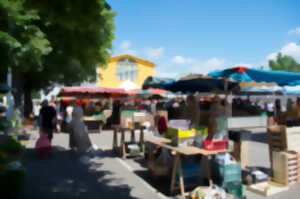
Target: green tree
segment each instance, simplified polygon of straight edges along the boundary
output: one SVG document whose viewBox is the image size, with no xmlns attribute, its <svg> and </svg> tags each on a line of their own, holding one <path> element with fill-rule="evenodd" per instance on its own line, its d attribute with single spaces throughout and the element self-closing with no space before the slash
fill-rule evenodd
<svg viewBox="0 0 300 199">
<path fill-rule="evenodd" d="M 272 70 L 276 70 L 292 72 L 300 72 L 300 64 L 296 62 L 296 61 L 293 57 L 285 55 L 283 55 L 280 53 L 278 53 L 276 60 L 269 60 L 269 65 L 271 69 Z"/>
<path fill-rule="evenodd" d="M 42 64 L 42 57 L 50 53 L 52 49 L 49 42 L 46 38 L 46 35 L 33 23 L 40 19 L 36 10 L 29 9 L 25 9 L 23 0 L 17 0 L 13 1 L 7 0 L 0 0 L 0 65 L 1 63 L 0 72 L 2 77 L 6 75 L 9 67 L 11 68 L 14 75 L 14 80 L 18 80 L 19 83 L 21 79 L 26 79 L 26 76 L 21 76 L 34 70 L 41 70 Z M 20 102 L 21 97 L 20 97 L 25 87 L 21 84 L 15 85 L 17 89 L 16 101 Z"/>
<path fill-rule="evenodd" d="M 15 51 L 11 52 L 9 56 L 16 67 L 13 67 L 13 77 L 14 87 L 18 88 L 19 93 L 24 92 L 25 107 L 30 108 L 26 112 L 30 112 L 31 108 L 31 92 L 51 87 L 55 83 L 59 83 L 69 85 L 88 80 L 94 80 L 96 76 L 96 67 L 104 65 L 109 55 L 109 51 L 112 47 L 113 33 L 114 28 L 113 19 L 115 14 L 104 0 L 91 0 L 87 1 L 81 0 L 57 0 L 47 1 L 25 0 L 27 1 L 18 0 L 20 8 L 20 14 L 30 14 L 34 16 L 28 18 L 27 23 L 30 23 L 39 32 L 32 35 L 39 36 L 39 40 L 35 40 L 40 47 L 36 49 L 28 49 L 28 55 L 21 59 L 14 59 L 17 55 Z M 18 34 L 22 35 L 26 32 L 25 28 L 16 30 Z M 21 48 L 16 41 L 10 48 Z M 14 23 L 6 19 L 7 28 Z M 5 32 L 11 36 L 10 28 L 9 27 Z M 1 3 L 11 1 L 4 0 L 0 0 Z M 7 63 L 3 66 L 11 66 L 11 63 Z"/>
</svg>

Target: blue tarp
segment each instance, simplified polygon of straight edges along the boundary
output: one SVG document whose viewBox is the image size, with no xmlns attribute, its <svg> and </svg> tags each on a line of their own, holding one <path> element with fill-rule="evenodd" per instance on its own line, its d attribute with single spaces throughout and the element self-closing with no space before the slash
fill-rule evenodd
<svg viewBox="0 0 300 199">
<path fill-rule="evenodd" d="M 169 79 L 168 80 L 164 79 L 164 80 L 160 79 L 160 81 L 153 81 L 155 77 L 151 77 L 152 79 L 148 78 L 144 81 L 143 89 L 152 87 L 153 88 L 158 88 L 171 91 L 174 92 L 189 93 L 202 92 L 209 92 L 224 91 L 225 84 L 225 80 L 224 79 L 208 77 L 203 77 L 187 79 L 182 79 L 177 81 Z M 228 90 L 230 90 L 238 86 L 238 84 L 234 82 L 228 82 Z"/>
<path fill-rule="evenodd" d="M 242 67 L 235 67 L 237 68 L 232 68 L 223 70 L 215 71 L 208 74 L 210 76 L 216 77 L 231 78 L 239 82 L 245 81 L 250 82 L 250 81 L 263 82 L 274 82 L 278 84 L 280 86 L 284 86 L 288 85 L 291 86 L 300 85 L 300 74 L 298 73 L 287 72 L 281 71 L 274 71 L 264 70 L 254 69 Z"/>
<path fill-rule="evenodd" d="M 144 81 L 143 88 L 143 89 L 154 88 L 162 89 L 167 90 L 166 87 L 171 84 L 172 84 L 177 80 L 170 78 L 161 78 L 150 76 Z"/>
</svg>

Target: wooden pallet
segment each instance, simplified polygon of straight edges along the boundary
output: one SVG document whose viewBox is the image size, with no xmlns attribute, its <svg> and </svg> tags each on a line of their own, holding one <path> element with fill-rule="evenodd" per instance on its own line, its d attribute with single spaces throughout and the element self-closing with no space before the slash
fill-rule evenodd
<svg viewBox="0 0 300 199">
<path fill-rule="evenodd" d="M 273 181 L 284 185 L 292 185 L 298 182 L 300 182 L 300 157 L 299 153 L 288 151 L 290 152 L 279 152 L 273 151 L 272 154 L 272 163 L 273 177 Z"/>
<path fill-rule="evenodd" d="M 283 186 L 279 184 L 272 182 L 263 182 L 261 183 L 255 184 L 248 186 L 247 185 L 247 190 L 251 191 L 258 194 L 262 195 L 266 197 L 285 191 L 289 190 L 289 187 L 287 186 Z"/>
</svg>

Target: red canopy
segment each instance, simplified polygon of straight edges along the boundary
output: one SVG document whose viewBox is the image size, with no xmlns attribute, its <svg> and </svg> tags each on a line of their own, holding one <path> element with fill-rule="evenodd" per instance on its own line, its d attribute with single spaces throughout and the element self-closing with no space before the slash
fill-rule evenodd
<svg viewBox="0 0 300 199">
<path fill-rule="evenodd" d="M 126 94 L 126 92 L 124 89 L 112 88 L 94 87 L 64 87 L 66 88 L 62 88 L 59 94 L 59 96 L 64 96 L 81 95 L 85 95 L 85 94 L 89 95 L 106 94 Z"/>
</svg>

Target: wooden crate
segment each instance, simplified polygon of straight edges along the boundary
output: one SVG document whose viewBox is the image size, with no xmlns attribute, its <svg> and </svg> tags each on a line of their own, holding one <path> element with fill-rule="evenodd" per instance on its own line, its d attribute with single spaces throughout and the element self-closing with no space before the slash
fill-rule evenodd
<svg viewBox="0 0 300 199">
<path fill-rule="evenodd" d="M 272 126 L 268 127 L 268 138 L 269 150 L 269 154 L 271 165 L 272 163 L 272 152 L 275 151 L 279 152 L 281 151 L 285 151 L 287 150 L 286 139 L 286 126 L 282 125 L 274 125 L 276 126 Z"/>
<path fill-rule="evenodd" d="M 287 150 L 289 151 L 293 151 L 300 152 L 300 127 L 288 127 L 290 128 L 286 128 L 286 140 Z"/>
<path fill-rule="evenodd" d="M 292 185 L 298 182 L 300 182 L 300 158 L 299 153 L 288 151 L 290 152 L 279 152 L 273 151 L 272 154 L 272 163 L 273 177 L 273 181 L 284 185 Z"/>
</svg>

